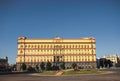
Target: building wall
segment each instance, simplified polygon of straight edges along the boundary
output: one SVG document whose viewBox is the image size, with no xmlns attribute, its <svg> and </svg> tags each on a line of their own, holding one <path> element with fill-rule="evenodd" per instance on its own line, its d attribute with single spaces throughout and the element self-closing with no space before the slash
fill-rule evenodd
<svg viewBox="0 0 120 81">
<path fill-rule="evenodd" d="M 32 39 L 24 37 L 19 37 L 18 40 L 18 54 L 16 60 L 17 65 L 19 66 L 18 69 L 22 63 L 26 63 L 26 64 L 34 66 L 39 63 L 41 62 L 45 62 L 49 61 L 54 63 L 55 62 L 59 61 L 60 62 L 64 62 L 66 63 L 66 67 L 68 67 L 72 64 L 71 63 L 75 62 L 79 65 L 81 66 L 85 65 L 86 68 L 87 66 L 87 65 L 92 68 L 95 68 L 96 66 L 96 51 L 95 42 L 95 38 L 92 37 L 90 38 L 71 39 L 63 39 L 59 37 L 56 37 L 52 39 Z"/>
<path fill-rule="evenodd" d="M 111 61 L 116 64 L 117 64 L 119 59 L 117 55 L 118 54 L 115 54 L 111 55 L 107 55 L 103 57 Z"/>
</svg>

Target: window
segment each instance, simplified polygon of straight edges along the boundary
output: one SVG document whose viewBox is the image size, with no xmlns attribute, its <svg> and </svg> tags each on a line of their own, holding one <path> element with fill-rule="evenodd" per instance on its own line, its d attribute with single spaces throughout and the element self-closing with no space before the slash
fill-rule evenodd
<svg viewBox="0 0 120 81">
<path fill-rule="evenodd" d="M 24 45 L 19 46 L 22 48 L 23 46 Z"/>
<path fill-rule="evenodd" d="M 71 44 L 69 47 L 71 48 Z"/>
<path fill-rule="evenodd" d="M 81 45 L 81 48 L 83 48 L 83 45 Z"/>
<path fill-rule="evenodd" d="M 49 48 L 49 45 L 47 45 L 47 48 Z"/>
<path fill-rule="evenodd" d="M 20 52 L 21 53 L 23 53 L 22 49 Z"/>
<path fill-rule="evenodd" d="M 66 45 L 66 48 L 68 48 L 68 45 Z"/>
<path fill-rule="evenodd" d="M 30 48 L 30 45 L 28 45 L 28 48 Z"/>
<path fill-rule="evenodd" d="M 24 46 L 27 48 L 27 45 Z"/>
<path fill-rule="evenodd" d="M 74 44 L 73 47 L 74 49 Z"/>
<path fill-rule="evenodd" d="M 89 49 L 89 44 L 88 47 Z"/>
</svg>

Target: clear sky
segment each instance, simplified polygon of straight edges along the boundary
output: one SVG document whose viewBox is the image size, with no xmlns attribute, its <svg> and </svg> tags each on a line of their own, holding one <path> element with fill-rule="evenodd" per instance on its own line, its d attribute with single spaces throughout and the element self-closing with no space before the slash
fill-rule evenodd
<svg viewBox="0 0 120 81">
<path fill-rule="evenodd" d="M 91 37 L 95 37 L 96 39 L 96 51 L 97 57 L 101 57 L 107 54 L 118 54 L 120 57 L 120 0 L 0 0 L 0 57 L 3 57 L 8 56 L 9 60 L 9 63 L 16 63 L 17 51 L 17 38 L 20 36 L 25 36 L 29 38 L 53 38 L 56 36 L 60 36 L 63 38 L 72 38 Z"/>
</svg>

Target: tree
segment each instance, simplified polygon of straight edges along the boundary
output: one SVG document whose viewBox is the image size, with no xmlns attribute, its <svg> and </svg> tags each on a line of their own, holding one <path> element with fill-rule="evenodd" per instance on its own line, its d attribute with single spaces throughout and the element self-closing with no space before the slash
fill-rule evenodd
<svg viewBox="0 0 120 81">
<path fill-rule="evenodd" d="M 59 70 L 59 66 L 55 65 L 53 65 L 52 68 L 52 70 Z"/>
<path fill-rule="evenodd" d="M 26 64 L 24 63 L 23 62 L 21 68 L 23 71 L 26 70 Z"/>
<path fill-rule="evenodd" d="M 108 68 L 112 67 L 112 61 L 109 60 L 104 58 L 101 58 L 100 61 L 100 65 L 103 69 L 103 66 L 105 68 L 110 67 Z"/>
<path fill-rule="evenodd" d="M 108 61 L 109 68 L 113 66 L 113 62 L 109 60 Z"/>
<path fill-rule="evenodd" d="M 38 63 L 35 68 L 36 68 L 36 71 L 39 71 Z"/>
<path fill-rule="evenodd" d="M 107 60 L 104 58 L 100 58 L 100 67 L 103 67 L 101 68 L 106 67 L 107 67 Z"/>
<path fill-rule="evenodd" d="M 107 68 L 108 64 L 108 60 L 106 59 L 105 58 L 104 63 L 105 68 Z"/>
<path fill-rule="evenodd" d="M 52 66 L 52 64 L 48 61 L 46 65 L 46 70 L 51 70 Z"/>
<path fill-rule="evenodd" d="M 60 66 L 61 69 L 65 69 L 65 62 L 63 62 Z"/>
<path fill-rule="evenodd" d="M 31 66 L 29 66 L 27 70 L 29 71 L 27 72 L 35 72 L 35 68 L 34 68 Z"/>
<path fill-rule="evenodd" d="M 41 62 L 40 67 L 42 71 L 45 70 L 45 63 L 43 62 Z"/>
<path fill-rule="evenodd" d="M 11 71 L 16 71 L 16 64 L 15 64 L 13 65 L 12 65 L 11 69 L 13 70 Z"/>
<path fill-rule="evenodd" d="M 99 66 L 103 68 L 104 66 L 103 59 L 100 59 L 100 65 Z"/>
<path fill-rule="evenodd" d="M 77 69 L 77 64 L 75 63 L 72 64 L 73 69 Z"/>
</svg>

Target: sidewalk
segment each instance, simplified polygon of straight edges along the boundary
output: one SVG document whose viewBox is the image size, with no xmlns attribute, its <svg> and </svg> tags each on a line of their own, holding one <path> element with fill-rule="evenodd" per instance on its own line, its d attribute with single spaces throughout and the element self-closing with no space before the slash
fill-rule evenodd
<svg viewBox="0 0 120 81">
<path fill-rule="evenodd" d="M 58 76 L 62 75 L 63 71 L 59 71 L 54 75 Z"/>
</svg>

